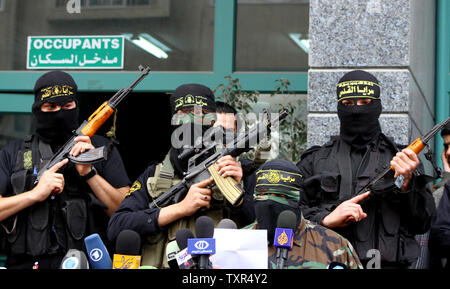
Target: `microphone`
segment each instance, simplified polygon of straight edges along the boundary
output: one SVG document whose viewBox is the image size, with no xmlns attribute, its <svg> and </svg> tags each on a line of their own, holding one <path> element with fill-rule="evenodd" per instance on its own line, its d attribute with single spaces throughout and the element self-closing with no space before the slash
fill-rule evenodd
<svg viewBox="0 0 450 289">
<path fill-rule="evenodd" d="M 178 264 L 176 259 L 176 255 L 180 250 L 178 245 L 177 244 L 176 240 L 172 241 L 167 244 L 166 251 L 167 261 L 170 269 L 179 269 Z"/>
<path fill-rule="evenodd" d="M 285 210 L 280 213 L 277 220 L 277 227 L 275 231 L 275 235 L 273 244 L 276 248 L 276 269 L 283 269 L 285 260 L 287 260 L 288 252 L 291 251 L 293 246 L 294 232 L 296 225 L 297 217 L 295 213 L 289 210 Z"/>
<path fill-rule="evenodd" d="M 347 266 L 345 264 L 337 262 L 331 262 L 327 267 L 327 269 L 347 269 Z"/>
<path fill-rule="evenodd" d="M 194 268 L 194 270 L 197 266 L 196 258 L 195 258 L 189 254 L 188 253 L 188 248 L 187 250 L 188 243 L 188 239 L 190 239 L 194 238 L 194 234 L 189 229 L 185 228 L 182 228 L 177 231 L 176 236 L 176 242 L 180 250 L 176 255 L 175 258 L 176 256 L 177 263 L 180 269 L 189 269 Z"/>
<path fill-rule="evenodd" d="M 136 232 L 132 230 L 122 230 L 119 234 L 116 240 L 116 253 L 113 258 L 113 264 L 112 269 L 139 269 L 141 262 L 140 250 L 141 246 L 141 240 L 140 235 Z"/>
<path fill-rule="evenodd" d="M 76 249 L 70 249 L 66 254 L 63 259 L 60 266 L 60 269 L 89 269 L 89 263 L 86 256 L 84 252 Z"/>
<path fill-rule="evenodd" d="M 95 234 L 90 235 L 84 239 L 84 244 L 85 242 L 86 249 L 90 264 L 92 269 L 112 269 L 112 262 L 109 254 L 105 246 L 100 237 L 97 233 L 93 233 Z"/>
<path fill-rule="evenodd" d="M 224 218 L 226 219 L 222 219 L 218 224 L 216 228 L 219 229 L 237 229 L 237 226 L 235 222 L 230 219 Z"/>
<path fill-rule="evenodd" d="M 215 239 L 213 238 L 214 232 L 214 222 L 210 217 L 206 216 L 202 216 L 197 219 L 195 223 L 196 239 L 188 239 L 188 253 L 192 255 L 198 255 L 199 260 L 198 263 L 198 269 L 211 269 L 212 267 L 208 257 L 212 254 L 215 254 Z"/>
</svg>

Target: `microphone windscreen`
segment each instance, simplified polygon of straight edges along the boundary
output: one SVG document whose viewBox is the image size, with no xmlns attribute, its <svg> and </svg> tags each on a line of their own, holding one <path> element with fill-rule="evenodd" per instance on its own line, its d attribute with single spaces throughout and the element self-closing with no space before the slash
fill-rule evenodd
<svg viewBox="0 0 450 289">
<path fill-rule="evenodd" d="M 196 237 L 199 238 L 212 238 L 214 234 L 214 222 L 210 217 L 206 216 L 200 216 L 202 217 L 197 218 L 195 223 L 195 227 Z"/>
<path fill-rule="evenodd" d="M 346 269 L 348 268 L 345 264 L 337 262 L 332 262 L 328 265 L 327 269 Z"/>
<path fill-rule="evenodd" d="M 194 235 L 191 230 L 190 230 L 186 228 L 182 228 L 178 230 L 176 234 L 176 241 L 180 251 L 186 248 L 187 248 L 188 239 L 190 239 L 194 238 Z"/>
<path fill-rule="evenodd" d="M 70 249 L 66 254 L 63 259 L 61 263 L 60 269 L 89 269 L 89 262 L 84 252 L 76 249 Z"/>
<path fill-rule="evenodd" d="M 112 261 L 110 256 L 99 234 L 95 233 L 88 236 L 84 239 L 87 255 L 89 261 L 92 269 L 112 269 Z"/>
<path fill-rule="evenodd" d="M 216 228 L 223 229 L 237 229 L 237 226 L 235 222 L 230 219 L 225 219 L 227 218 L 223 219 L 218 223 L 218 224 Z"/>
<path fill-rule="evenodd" d="M 293 211 L 289 210 L 285 210 L 280 213 L 277 220 L 277 228 L 284 228 L 291 229 L 295 231 L 296 228 L 297 218 L 296 214 Z"/>
<path fill-rule="evenodd" d="M 140 235 L 136 232 L 132 230 L 124 230 L 119 233 L 119 234 L 116 240 L 116 254 L 135 256 L 140 255 L 141 243 L 141 239 Z"/>
</svg>

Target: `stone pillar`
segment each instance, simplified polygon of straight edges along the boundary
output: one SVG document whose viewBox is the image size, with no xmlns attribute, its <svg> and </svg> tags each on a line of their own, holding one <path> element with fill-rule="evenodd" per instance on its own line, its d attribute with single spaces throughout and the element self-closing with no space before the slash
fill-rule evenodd
<svg viewBox="0 0 450 289">
<path fill-rule="evenodd" d="M 336 113 L 337 109 L 336 84 L 345 73 L 355 69 L 365 70 L 373 74 L 380 82 L 383 111 L 380 121 L 383 132 L 401 144 L 407 144 L 431 128 L 434 124 L 435 111 L 434 107 L 435 37 L 435 1 L 421 0 L 310 0 L 310 29 L 309 34 L 310 42 L 308 84 L 308 147 L 325 143 L 331 135 L 339 134 L 339 120 Z M 426 163 L 428 173 L 429 167 Z"/>
</svg>

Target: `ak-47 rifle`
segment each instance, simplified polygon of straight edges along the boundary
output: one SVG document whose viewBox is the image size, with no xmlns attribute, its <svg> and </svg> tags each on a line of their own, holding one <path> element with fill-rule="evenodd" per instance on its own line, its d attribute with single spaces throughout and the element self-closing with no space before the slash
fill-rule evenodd
<svg viewBox="0 0 450 289">
<path fill-rule="evenodd" d="M 450 122 L 450 116 L 443 122 L 435 125 L 429 132 L 413 141 L 407 148 L 410 149 L 417 155 L 426 147 L 428 146 L 428 142 L 432 139 L 437 132 L 438 132 L 446 125 Z M 373 186 L 377 183 L 390 172 L 393 168 L 390 166 L 380 173 L 358 192 L 357 195 L 360 195 L 372 190 Z M 396 186 L 400 188 L 403 183 L 403 179 L 404 179 L 402 175 L 400 175 L 395 182 Z M 439 177 L 439 170 L 438 175 Z"/>
<path fill-rule="evenodd" d="M 238 135 L 233 141 L 229 143 L 219 152 L 215 152 L 216 144 L 212 144 L 194 155 L 189 160 L 188 170 L 181 181 L 175 185 L 158 197 L 149 203 L 149 208 L 162 207 L 177 203 L 183 199 L 192 185 L 207 179 L 213 176 L 214 181 L 211 188 L 217 187 L 227 200 L 234 206 L 239 206 L 243 200 L 244 191 L 232 177 L 223 177 L 218 174 L 216 161 L 227 155 L 235 157 L 252 149 L 252 145 L 255 145 L 270 134 L 270 128 L 277 124 L 289 114 L 285 111 L 281 112 L 273 121 L 270 117 L 266 110 L 267 117 L 266 121 L 258 123 L 244 134 Z"/>
<path fill-rule="evenodd" d="M 53 156 L 38 172 L 35 184 L 38 182 L 43 173 L 67 157 L 71 162 L 85 164 L 98 162 L 107 158 L 107 152 L 105 146 L 90 150 L 75 157 L 69 155 L 69 153 L 75 144 L 75 138 L 79 136 L 87 136 L 92 137 L 97 131 L 113 113 L 118 105 L 134 88 L 142 79 L 148 75 L 150 71 L 150 67 L 144 68 L 143 66 L 139 66 L 141 74 L 129 87 L 121 89 L 108 100 L 103 103 L 96 111 L 75 130 L 73 135 Z"/>
</svg>

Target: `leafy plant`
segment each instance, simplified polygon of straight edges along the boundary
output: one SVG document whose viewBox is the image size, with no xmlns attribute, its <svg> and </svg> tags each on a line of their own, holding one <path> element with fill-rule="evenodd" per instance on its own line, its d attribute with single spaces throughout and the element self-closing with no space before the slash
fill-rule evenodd
<svg viewBox="0 0 450 289">
<path fill-rule="evenodd" d="M 299 161 L 301 153 L 306 149 L 307 134 L 306 131 L 307 128 L 306 123 L 306 101 L 302 98 L 297 98 L 295 102 L 288 101 L 287 103 L 281 104 L 276 104 L 279 113 L 283 110 L 288 111 L 289 116 L 280 123 L 280 133 L 281 131 L 280 141 L 283 145 L 280 148 L 280 157 L 296 162 Z M 275 92 L 270 96 L 279 95 L 287 96 L 295 94 L 289 90 L 290 81 L 286 79 L 282 78 L 278 80 L 275 88 Z"/>
<path fill-rule="evenodd" d="M 230 75 L 225 77 L 228 81 L 227 85 L 220 84 L 214 91 L 217 97 L 216 91 L 222 90 L 221 94 L 219 94 L 222 101 L 229 104 L 239 112 L 248 113 L 252 111 L 252 104 L 257 103 L 258 99 L 259 93 L 258 91 L 248 92 L 242 90 L 242 86 L 239 82 L 239 78 L 233 79 Z"/>
<path fill-rule="evenodd" d="M 280 123 L 279 150 L 279 154 L 277 158 L 287 159 L 297 163 L 301 154 L 306 148 L 306 99 L 296 97 L 295 92 L 289 91 L 290 82 L 286 79 L 282 78 L 276 81 L 274 92 L 270 96 L 271 99 L 270 112 L 280 112 L 285 109 L 289 115 Z M 254 111 L 254 107 L 260 100 L 262 96 L 258 91 L 243 91 L 238 78 L 234 79 L 230 76 L 227 76 L 228 83 L 219 85 L 214 91 L 217 98 L 231 105 L 240 113 L 247 114 Z M 275 98 L 280 96 L 288 101 L 277 102 Z M 252 159 L 255 152 L 251 151 L 245 156 Z M 245 123 L 250 126 L 253 123 Z M 291 98 L 296 100 L 291 101 Z"/>
</svg>

